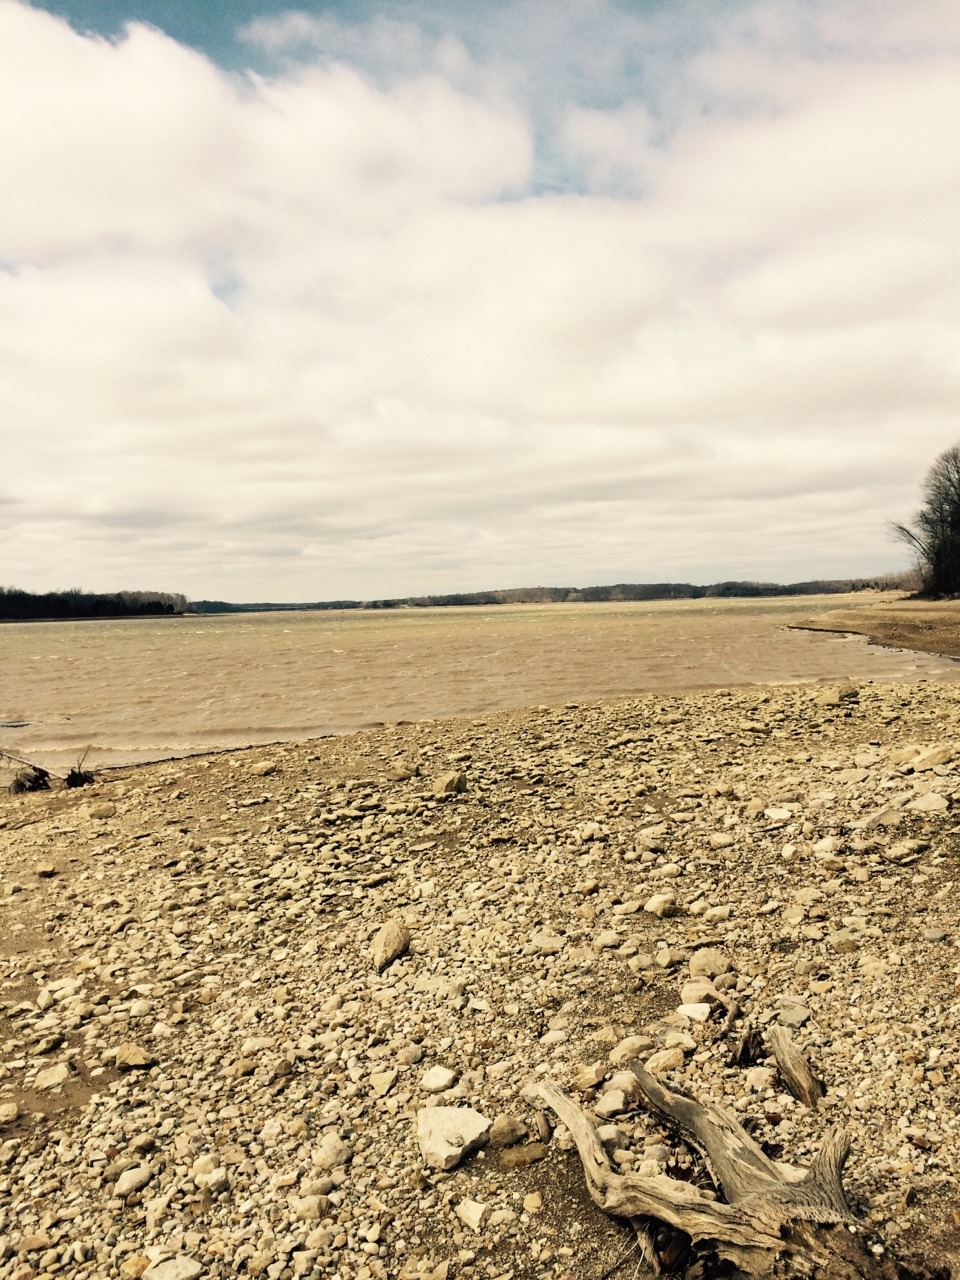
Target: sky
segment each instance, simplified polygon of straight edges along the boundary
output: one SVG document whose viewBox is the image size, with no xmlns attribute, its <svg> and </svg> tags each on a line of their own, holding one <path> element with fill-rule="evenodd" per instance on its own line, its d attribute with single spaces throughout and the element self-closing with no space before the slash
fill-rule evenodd
<svg viewBox="0 0 960 1280">
<path fill-rule="evenodd" d="M 887 525 L 914 512 L 926 468 L 960 436 L 960 5 L 944 0 L 348 0 L 289 8 L 272 0 L 0 0 L 0 584 L 33 590 L 145 588 L 232 600 L 363 599 L 517 586 L 746 579 L 783 581 L 878 574 L 910 564 Z"/>
</svg>

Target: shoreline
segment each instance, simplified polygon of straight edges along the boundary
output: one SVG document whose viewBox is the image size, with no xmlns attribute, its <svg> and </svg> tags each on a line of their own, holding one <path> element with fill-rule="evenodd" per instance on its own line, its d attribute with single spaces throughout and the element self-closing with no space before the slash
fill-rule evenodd
<svg viewBox="0 0 960 1280">
<path fill-rule="evenodd" d="M 184 660 L 196 660 L 194 685 L 157 699 L 158 671 L 144 688 L 141 664 L 154 661 L 154 650 L 125 641 L 121 664 L 107 684 L 100 670 L 98 641 L 64 677 L 23 700 L 45 663 L 60 662 L 60 645 L 23 666 L 19 685 L 14 667 L 0 746 L 55 772 L 65 773 L 85 749 L 91 769 L 114 769 L 135 761 L 160 761 L 272 743 L 311 741 L 419 719 L 441 720 L 547 704 L 559 707 L 574 699 L 593 701 L 728 688 L 813 686 L 834 680 L 960 679 L 955 656 L 928 644 L 926 650 L 871 631 L 877 608 L 901 616 L 889 603 L 791 620 L 804 610 L 791 601 L 709 602 L 665 602 L 607 613 L 607 606 L 572 606 L 576 617 L 610 618 L 610 626 L 583 628 L 563 606 L 549 606 L 562 621 L 547 632 L 545 661 L 530 662 L 530 628 L 544 613 L 540 606 L 499 606 L 500 617 L 514 613 L 521 621 L 487 634 L 490 620 L 464 634 L 449 626 L 450 612 L 431 630 L 324 631 L 279 629 L 273 620 L 263 633 L 219 632 L 219 620 L 199 651 L 169 651 L 170 679 L 182 674 Z M 251 674 L 241 689 L 232 688 L 226 675 L 236 663 L 242 671 L 262 654 L 268 671 L 281 671 L 261 690 Z M 253 716 L 247 733 L 203 728 Z M 310 672 L 310 646 L 319 634 L 323 671 Z M 307 699 L 301 703 L 287 673 L 294 663 Z M 130 712 L 145 695 L 149 710 L 142 725 Z M 680 641 L 669 644 L 669 628 L 679 629 Z M 817 649 L 786 636 L 808 636 Z M 496 681 L 497 662 L 505 671 L 502 685 Z M 385 658 L 400 647 L 394 668 Z"/>
<path fill-rule="evenodd" d="M 0 1262 L 1 1280 L 45 1258 L 70 1277 L 135 1276 L 168 1258 L 188 1259 L 205 1276 L 294 1274 L 331 1280 L 459 1279 L 598 1280 L 630 1238 L 585 1200 L 580 1165 L 562 1128 L 552 1130 L 519 1095 L 527 1079 L 587 1080 L 575 1097 L 618 1126 L 622 1168 L 653 1162 L 670 1176 L 703 1180 L 694 1156 L 632 1101 L 610 1097 L 623 1052 L 660 1056 L 664 1079 L 736 1112 L 779 1159 L 806 1164 L 830 1123 L 843 1120 L 856 1137 L 846 1185 L 886 1249 L 909 1253 L 911 1241 L 957 1264 L 960 1247 L 949 1213 L 959 1208 L 960 923 L 953 884 L 960 865 L 960 695 L 950 681 L 892 684 L 751 686 L 512 710 L 116 768 L 82 789 L 0 797 L 0 1039 L 9 1045 L 0 1082 L 0 1118 L 15 1102 L 17 1118 L 0 1122 L 0 1223 L 19 1252 Z M 692 960 L 712 948 L 730 965 L 715 981 L 741 1008 L 730 1034 L 785 1025 L 828 1088 L 814 1112 L 791 1098 L 769 1063 L 733 1069 L 720 1006 L 706 1002 L 704 1019 L 679 1011 Z M 415 1134 L 419 1113 L 433 1106 L 469 1106 L 516 1137 L 440 1173 L 426 1165 Z M 388 920 L 403 922 L 410 945 L 379 972 L 371 941 Z M 122 1045 L 141 1051 L 143 1067 L 117 1065 Z M 468 1200 L 484 1207 L 474 1228 L 456 1210 Z M 660 915 L 648 907 L 660 894 L 674 903 Z"/>
</svg>

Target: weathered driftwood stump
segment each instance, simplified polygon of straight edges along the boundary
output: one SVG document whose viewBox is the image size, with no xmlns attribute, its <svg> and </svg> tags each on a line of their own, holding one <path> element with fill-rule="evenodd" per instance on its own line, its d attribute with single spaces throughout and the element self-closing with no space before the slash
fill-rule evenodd
<svg viewBox="0 0 960 1280">
<path fill-rule="evenodd" d="M 588 1115 L 555 1085 L 543 1081 L 531 1089 L 572 1133 L 592 1199 L 605 1213 L 630 1221 L 645 1259 L 655 1275 L 673 1274 L 688 1278 L 769 1276 L 832 1280 L 949 1280 L 949 1271 L 900 1264 L 874 1250 L 847 1203 L 840 1177 L 851 1145 L 844 1129 L 832 1128 L 808 1171 L 771 1161 L 735 1120 L 721 1109 L 669 1090 L 635 1060 L 628 1063 L 651 1110 L 690 1141 L 702 1154 L 717 1191 L 716 1199 L 694 1186 L 663 1175 L 649 1177 L 614 1172 Z"/>
</svg>

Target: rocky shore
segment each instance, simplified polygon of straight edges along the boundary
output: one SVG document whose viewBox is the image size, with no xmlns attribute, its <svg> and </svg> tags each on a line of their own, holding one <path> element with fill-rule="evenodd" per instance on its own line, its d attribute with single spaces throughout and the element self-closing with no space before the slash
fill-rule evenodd
<svg viewBox="0 0 960 1280">
<path fill-rule="evenodd" d="M 554 1080 L 590 1110 L 618 1167 L 708 1184 L 700 1158 L 642 1110 L 622 1066 L 635 1055 L 665 1081 L 729 1109 L 775 1159 L 807 1163 L 830 1123 L 845 1121 L 855 1137 L 846 1188 L 882 1251 L 959 1260 L 960 1008 L 957 900 L 960 794 L 960 692 L 954 684 L 742 688 L 394 726 L 351 736 L 113 770 L 83 789 L 0 796 L 0 1278 L 120 1276 L 164 1280 L 240 1275 L 361 1280 L 558 1277 L 599 1280 L 631 1244 L 632 1234 L 590 1204 L 569 1134 L 523 1096 L 530 1080 Z M 826 1089 L 813 1109 L 790 1095 L 770 1055 L 770 1027 L 786 1027 Z"/>
</svg>

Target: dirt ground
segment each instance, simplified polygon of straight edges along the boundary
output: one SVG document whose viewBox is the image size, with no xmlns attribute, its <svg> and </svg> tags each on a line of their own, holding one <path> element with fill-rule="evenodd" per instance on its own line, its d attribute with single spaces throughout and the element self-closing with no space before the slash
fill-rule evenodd
<svg viewBox="0 0 960 1280">
<path fill-rule="evenodd" d="M 852 633 L 868 636 L 877 645 L 891 646 L 932 654 L 960 658 L 960 601 L 925 601 L 904 599 L 895 602 L 870 603 L 828 612 L 800 624 L 806 629 Z"/>
</svg>

